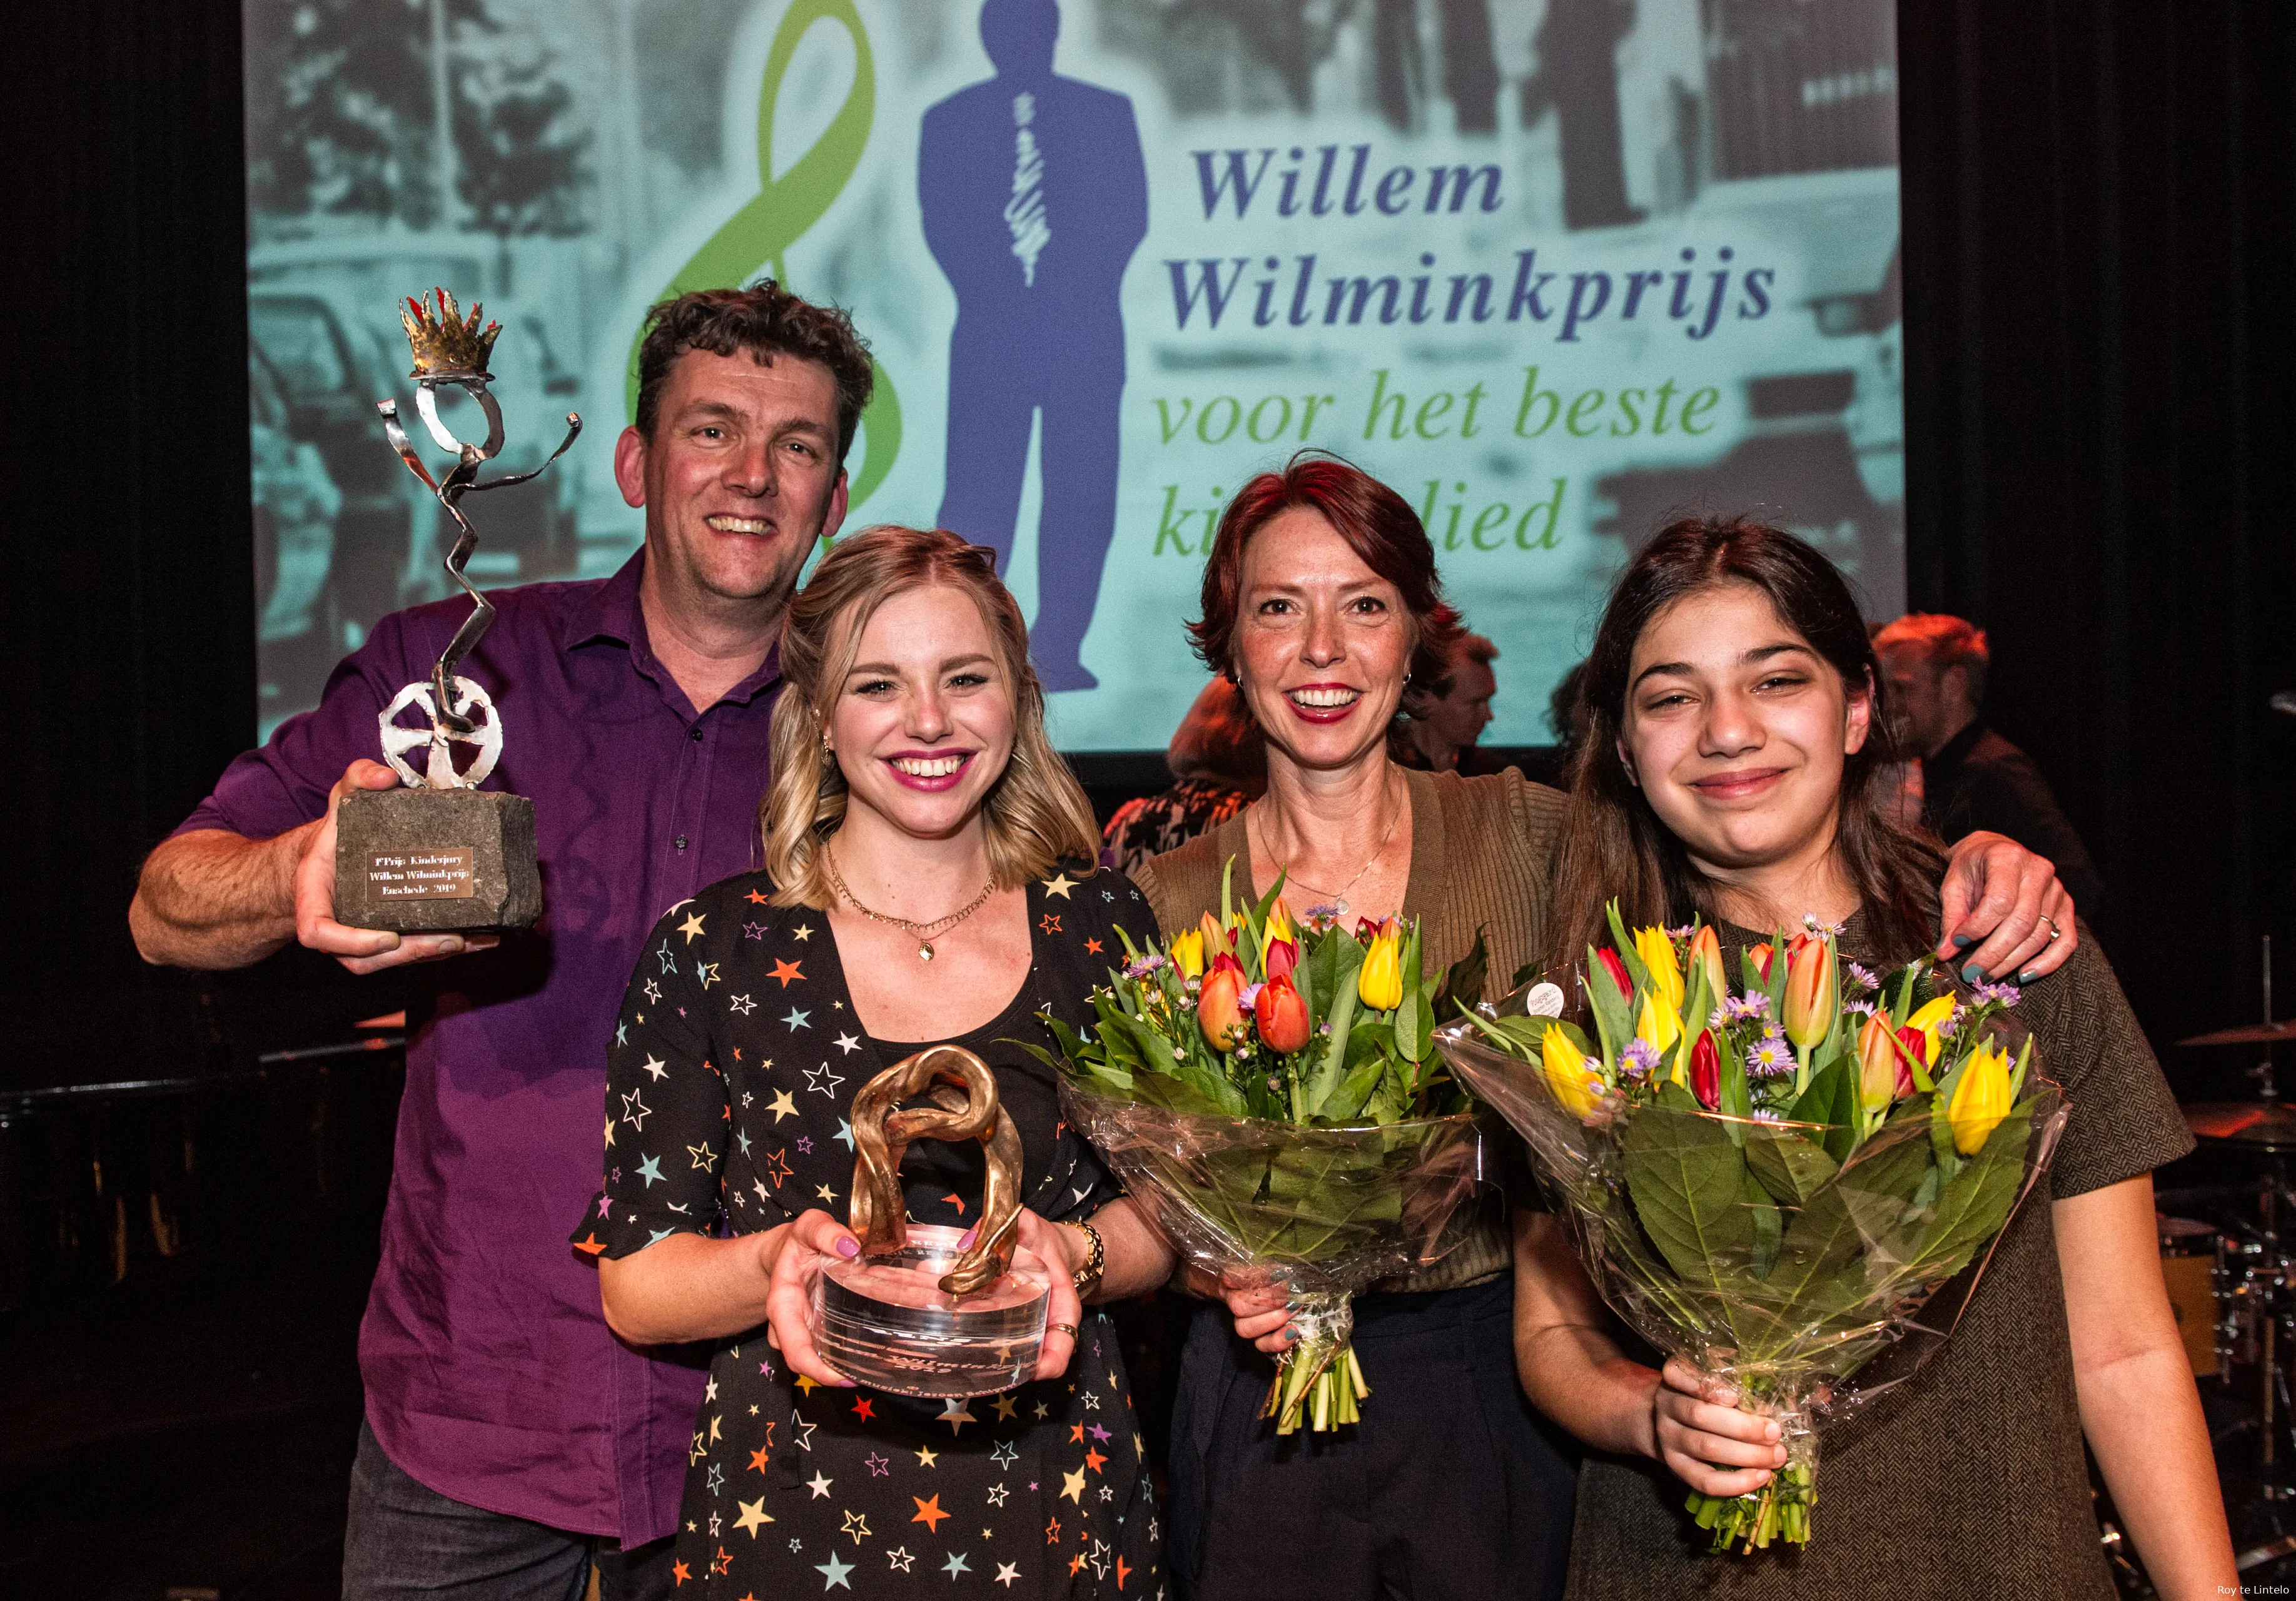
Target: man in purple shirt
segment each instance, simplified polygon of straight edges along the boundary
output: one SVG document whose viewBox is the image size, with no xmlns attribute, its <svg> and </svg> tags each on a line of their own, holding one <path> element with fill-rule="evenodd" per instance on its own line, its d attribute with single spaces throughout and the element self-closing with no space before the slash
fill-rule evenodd
<svg viewBox="0 0 2296 1601">
<path fill-rule="evenodd" d="M 500 615 L 463 668 L 501 707 L 506 739 L 489 784 L 531 798 L 546 910 L 530 935 L 400 935 L 344 927 L 332 917 L 335 800 L 397 781 L 379 761 L 378 714 L 405 684 L 422 679 L 469 608 L 460 598 L 391 615 L 333 673 L 321 704 L 229 766 L 213 793 L 145 863 L 129 922 L 147 961 L 210 969 L 250 965 L 293 940 L 337 956 L 354 972 L 446 958 L 411 1011 L 406 1080 L 378 1269 L 359 1338 L 366 1406 L 346 1540 L 345 1597 L 575 1597 L 582 1593 L 594 1548 L 608 1597 L 668 1595 L 668 1548 L 707 1359 L 623 1347 L 603 1322 L 594 1271 L 565 1244 L 564 1225 L 598 1184 L 605 1044 L 644 935 L 665 908 L 757 862 L 756 808 L 767 784 L 778 630 L 805 556 L 846 512 L 843 460 L 871 387 L 870 359 L 841 312 L 815 308 L 768 283 L 750 290 L 699 291 L 654 308 L 642 351 L 637 421 L 616 443 L 615 473 L 627 501 L 645 510 L 645 546 L 610 580 L 531 585 L 495 594 Z"/>
</svg>

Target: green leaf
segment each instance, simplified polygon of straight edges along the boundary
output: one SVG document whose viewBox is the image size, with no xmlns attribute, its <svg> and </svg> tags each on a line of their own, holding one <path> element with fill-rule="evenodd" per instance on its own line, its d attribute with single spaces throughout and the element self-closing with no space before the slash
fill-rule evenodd
<svg viewBox="0 0 2296 1601">
<path fill-rule="evenodd" d="M 1471 1009 L 1482 995 L 1488 973 L 1488 954 L 1484 928 L 1479 926 L 1474 942 L 1468 955 L 1445 970 L 1431 1003 L 1432 1016 L 1447 1016 L 1455 1003 Z"/>
<path fill-rule="evenodd" d="M 1748 1166 L 1772 1198 L 1796 1206 L 1801 1205 L 1837 1172 L 1839 1165 L 1824 1149 L 1792 1130 L 1758 1124 L 1750 1129 L 1744 1152 Z"/>
<path fill-rule="evenodd" d="M 1927 1279 L 1943 1279 L 1960 1270 L 1981 1246 L 2001 1230 L 2015 1201 L 2024 1177 L 2024 1156 L 2031 1132 L 2033 1103 L 2030 1100 L 2005 1117 L 1960 1172 L 1940 1186 L 1929 1226 L 1908 1266 Z"/>
<path fill-rule="evenodd" d="M 1342 1080 L 1357 1003 L 1357 995 L 1351 969 L 1348 980 L 1337 991 L 1336 1001 L 1327 1020 L 1331 1031 L 1320 1061 L 1309 1074 L 1302 1096 L 1307 1107 L 1312 1109 L 1331 1098 Z"/>
<path fill-rule="evenodd" d="M 1623 1144 L 1623 1164 L 1629 1196 L 1646 1232 L 1678 1277 L 1692 1284 L 1713 1289 L 1738 1287 L 1753 1246 L 1755 1224 L 1746 1201 L 1747 1170 L 1742 1153 L 1718 1124 L 1702 1116 L 1671 1115 L 1662 1104 L 1629 1119 Z"/>
<path fill-rule="evenodd" d="M 1641 958 L 1623 922 L 1617 902 L 1614 899 L 1606 904 L 1607 919 L 1613 936 L 1613 947 L 1620 956 L 1638 995 L 1647 992 L 1651 986 L 1650 973 Z"/>
<path fill-rule="evenodd" d="M 1815 1071 L 1808 1085 L 1789 1113 L 1789 1121 L 1827 1125 L 1820 1142 L 1837 1165 L 1847 1161 L 1857 1143 L 1857 1082 L 1847 1062 L 1838 1057 L 1821 1071 Z"/>
<path fill-rule="evenodd" d="M 1773 1268 L 1781 1242 L 1783 1224 L 1780 1210 L 1751 1171 L 1745 1177 L 1744 1194 L 1752 1225 L 1751 1266 L 1756 1276 L 1766 1279 Z"/>
<path fill-rule="evenodd" d="M 1620 996 L 1594 947 L 1588 946 L 1587 959 L 1587 986 L 1602 1044 L 1602 1053 L 1607 1068 L 1615 1071 L 1618 1056 L 1635 1033 L 1628 998 Z"/>
<path fill-rule="evenodd" d="M 1326 1101 L 1310 1107 L 1310 1113 L 1334 1123 L 1348 1123 L 1357 1119 L 1382 1078 L 1391 1071 L 1392 1062 L 1381 1047 L 1385 1026 L 1367 1019 L 1350 1030 L 1345 1076 Z"/>
</svg>

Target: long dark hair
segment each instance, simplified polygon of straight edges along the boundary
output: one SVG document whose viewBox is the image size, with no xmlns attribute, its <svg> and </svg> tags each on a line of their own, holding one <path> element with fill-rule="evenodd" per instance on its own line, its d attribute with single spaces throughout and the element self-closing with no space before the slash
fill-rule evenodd
<svg viewBox="0 0 2296 1601">
<path fill-rule="evenodd" d="M 1766 595 L 1780 618 L 1840 675 L 1847 693 L 1872 697 L 1869 733 L 1859 750 L 1846 758 L 1838 804 L 1836 851 L 1864 906 L 1873 955 L 1889 962 L 1908 961 L 1933 941 L 1944 858 L 1934 842 L 1893 819 L 1886 792 L 1898 752 L 1866 624 L 1844 579 L 1830 562 L 1802 541 L 1777 529 L 1740 519 L 1687 519 L 1668 525 L 1631 562 L 1614 587 L 1586 666 L 1585 699 L 1593 724 L 1574 761 L 1555 890 L 1556 968 L 1562 969 L 1609 939 L 1603 902 L 1615 896 L 1628 926 L 1668 925 L 1715 916 L 1712 886 L 1628 776 L 1619 751 L 1634 649 L 1647 627 L 1664 609 L 1697 592 L 1742 583 Z"/>
</svg>

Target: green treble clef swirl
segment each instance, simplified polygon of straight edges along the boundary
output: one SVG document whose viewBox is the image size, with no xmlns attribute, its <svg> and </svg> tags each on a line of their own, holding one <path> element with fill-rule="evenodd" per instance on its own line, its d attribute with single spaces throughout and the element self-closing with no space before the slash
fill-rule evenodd
<svg viewBox="0 0 2296 1601">
<path fill-rule="evenodd" d="M 767 267 L 775 279 L 786 283 L 784 251 L 827 212 L 860 163 L 873 120 L 874 99 L 873 62 L 866 32 L 851 0 L 794 0 L 774 35 L 761 84 L 757 120 L 760 191 L 724 223 L 663 289 L 657 301 L 694 290 L 747 283 Z M 853 86 L 827 128 L 784 175 L 775 179 L 772 149 L 774 112 L 781 85 L 801 38 L 813 21 L 833 21 L 847 30 L 857 52 Z M 857 507 L 885 478 L 898 453 L 901 433 L 901 410 L 893 383 L 882 365 L 873 361 L 875 381 L 873 397 L 862 416 L 867 441 L 862 472 L 849 487 L 849 503 Z M 642 331 L 631 346 L 626 377 L 626 406 L 635 416 Z"/>
</svg>

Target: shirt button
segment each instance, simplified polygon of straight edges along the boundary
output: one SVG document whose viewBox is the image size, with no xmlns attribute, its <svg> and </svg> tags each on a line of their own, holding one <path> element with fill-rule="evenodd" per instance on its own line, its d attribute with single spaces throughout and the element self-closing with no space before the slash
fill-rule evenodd
<svg viewBox="0 0 2296 1601">
<path fill-rule="evenodd" d="M 703 731 L 697 727 L 691 730 L 691 738 L 697 743 L 702 742 L 703 736 Z"/>
<path fill-rule="evenodd" d="M 688 848 L 688 837 L 682 834 L 675 837 L 674 843 L 675 847 L 677 850 L 684 851 Z"/>
</svg>

